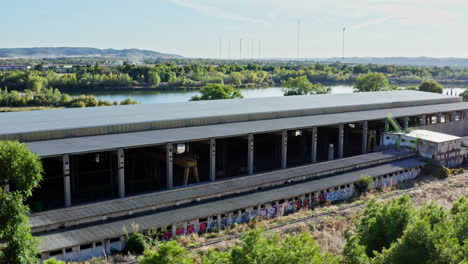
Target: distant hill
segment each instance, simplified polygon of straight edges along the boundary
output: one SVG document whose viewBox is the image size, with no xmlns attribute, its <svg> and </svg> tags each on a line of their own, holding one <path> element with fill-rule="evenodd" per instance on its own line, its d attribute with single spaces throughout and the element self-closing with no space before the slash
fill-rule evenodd
<svg viewBox="0 0 468 264">
<path fill-rule="evenodd" d="M 114 49 L 101 49 L 85 47 L 35 47 L 31 48 L 0 48 L 0 58 L 45 58 L 68 57 L 103 57 L 126 58 L 142 59 L 145 58 L 182 58 L 182 56 L 173 54 L 167 54 L 149 50 L 131 49 L 124 49 L 120 50 Z"/>
<path fill-rule="evenodd" d="M 446 66 L 453 66 L 468 67 L 468 58 L 444 58 L 422 57 L 383 57 L 379 58 L 375 57 L 351 57 L 343 59 L 336 57 L 334 58 L 326 58 L 320 59 L 318 58 L 314 60 L 326 62 L 334 62 L 338 61 L 346 63 L 361 64 L 382 64 L 389 65 L 387 64 L 402 65 L 428 66 L 437 66 L 441 67 Z"/>
</svg>

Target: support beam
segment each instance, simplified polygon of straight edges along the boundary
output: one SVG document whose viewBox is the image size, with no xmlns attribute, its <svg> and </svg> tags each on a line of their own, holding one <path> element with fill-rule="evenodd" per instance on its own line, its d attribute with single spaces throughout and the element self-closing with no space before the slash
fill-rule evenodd
<svg viewBox="0 0 468 264">
<path fill-rule="evenodd" d="M 70 207 L 71 205 L 71 195 L 70 176 L 70 168 L 69 155 L 64 155 L 62 158 L 63 163 L 63 167 L 64 187 L 64 195 L 65 205 L 66 207 Z"/>
<path fill-rule="evenodd" d="M 408 131 L 409 127 L 409 117 L 404 117 L 404 131 Z"/>
<path fill-rule="evenodd" d="M 364 121 L 363 123 L 363 127 L 362 132 L 363 130 L 362 139 L 362 154 L 367 154 L 367 150 L 368 136 L 368 121 Z"/>
<path fill-rule="evenodd" d="M 454 111 L 450 113 L 450 120 L 451 122 L 456 121 L 456 111 Z"/>
<path fill-rule="evenodd" d="M 251 175 L 253 174 L 254 162 L 254 136 L 253 134 L 249 134 L 248 137 L 248 174 Z"/>
<path fill-rule="evenodd" d="M 390 125 L 388 120 L 386 118 L 385 120 L 385 125 L 384 132 L 389 132 L 389 125 Z"/>
<path fill-rule="evenodd" d="M 420 118 L 420 125 L 422 126 L 426 125 L 426 119 L 427 119 L 426 115 L 422 115 Z"/>
<path fill-rule="evenodd" d="M 437 113 L 437 119 L 436 123 L 441 123 L 442 115 L 442 113 Z"/>
<path fill-rule="evenodd" d="M 344 142 L 344 124 L 340 124 L 339 127 L 339 134 L 338 151 L 338 157 L 339 159 L 343 158 Z"/>
<path fill-rule="evenodd" d="M 124 149 L 119 149 L 117 150 L 118 162 L 118 181 L 119 197 L 121 198 L 125 197 L 125 178 L 124 159 Z"/>
<path fill-rule="evenodd" d="M 213 183 L 216 179 L 216 139 L 214 138 L 210 138 L 210 181 L 213 181 Z"/>
<path fill-rule="evenodd" d="M 317 127 L 313 127 L 312 130 L 312 138 L 311 145 L 312 143 L 311 150 L 311 161 L 312 163 L 316 163 L 317 161 Z"/>
<path fill-rule="evenodd" d="M 330 161 L 334 159 L 334 146 L 333 144 L 329 144 L 328 155 L 328 160 Z"/>
<path fill-rule="evenodd" d="M 167 187 L 168 189 L 172 189 L 173 187 L 173 145 L 172 143 L 168 143 L 166 146 L 166 177 Z"/>
<path fill-rule="evenodd" d="M 282 151 L 281 166 L 284 170 L 287 166 L 287 130 L 283 130 L 281 135 L 282 139 Z"/>
</svg>

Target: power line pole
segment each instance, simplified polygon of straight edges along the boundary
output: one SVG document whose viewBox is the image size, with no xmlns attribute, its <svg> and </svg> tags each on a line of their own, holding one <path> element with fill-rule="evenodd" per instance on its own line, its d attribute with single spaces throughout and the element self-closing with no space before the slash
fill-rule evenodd
<svg viewBox="0 0 468 264">
<path fill-rule="evenodd" d="M 254 41 L 252 38 L 251 54 L 252 52 L 252 59 L 254 59 Z"/>
<path fill-rule="evenodd" d="M 260 59 L 261 56 L 259 55 L 261 54 L 260 51 L 260 39 L 258 42 L 258 58 Z"/>
<path fill-rule="evenodd" d="M 345 52 L 345 32 L 346 28 L 344 27 L 343 26 L 342 33 L 342 60 L 344 60 Z"/>
<path fill-rule="evenodd" d="M 298 22 L 297 37 L 297 57 L 299 60 L 300 54 L 300 20 L 298 17 Z"/>
<path fill-rule="evenodd" d="M 219 38 L 219 57 L 221 60 L 222 56 L 222 38 Z"/>
<path fill-rule="evenodd" d="M 240 49 L 240 57 L 238 58 L 242 59 L 242 37 L 240 40 L 240 47 L 239 45 Z"/>
</svg>

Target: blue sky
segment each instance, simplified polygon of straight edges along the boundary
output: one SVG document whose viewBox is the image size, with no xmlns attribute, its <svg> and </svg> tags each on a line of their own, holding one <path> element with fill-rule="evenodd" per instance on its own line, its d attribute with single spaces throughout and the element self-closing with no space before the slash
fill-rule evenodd
<svg viewBox="0 0 468 264">
<path fill-rule="evenodd" d="M 373 56 L 377 57 L 398 56 L 468 57 L 468 0 L 187 0 L 83 0 L 75 1 L 53 0 L 24 0 L 18 1 L 0 0 L 0 10 L 3 22 L 0 28 L 0 47 L 67 46 L 82 46 L 104 48 L 139 48 L 179 54 L 189 57 L 220 57 L 219 40 L 223 40 L 221 57 L 228 58 L 228 41 L 231 45 L 230 58 L 239 58 L 239 39 L 243 39 L 243 58 L 252 58 L 252 40 L 254 44 L 254 57 L 258 57 L 258 41 L 261 46 L 261 57 L 278 58 L 297 58 L 297 19 L 301 19 L 300 48 L 300 58 L 341 56 L 341 28 L 346 26 L 346 56 Z"/>
</svg>

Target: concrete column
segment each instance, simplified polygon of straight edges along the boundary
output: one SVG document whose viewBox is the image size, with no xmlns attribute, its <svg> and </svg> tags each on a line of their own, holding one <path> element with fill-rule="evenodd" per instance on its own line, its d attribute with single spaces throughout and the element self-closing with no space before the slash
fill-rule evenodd
<svg viewBox="0 0 468 264">
<path fill-rule="evenodd" d="M 62 157 L 63 165 L 64 185 L 64 193 L 65 205 L 66 207 L 70 207 L 71 205 L 71 195 L 70 176 L 70 168 L 69 155 L 65 155 Z"/>
<path fill-rule="evenodd" d="M 334 148 L 333 144 L 329 144 L 328 155 L 328 160 L 330 161 L 334 159 Z"/>
<path fill-rule="evenodd" d="M 339 132 L 338 153 L 338 157 L 339 159 L 343 158 L 344 142 L 344 124 L 340 124 L 339 127 Z"/>
<path fill-rule="evenodd" d="M 312 129 L 312 138 L 311 145 L 312 143 L 311 150 L 311 161 L 312 163 L 316 163 L 317 161 L 317 129 L 318 128 L 314 127 Z"/>
<path fill-rule="evenodd" d="M 450 120 L 451 122 L 455 121 L 456 117 L 456 111 L 454 111 L 450 113 Z"/>
<path fill-rule="evenodd" d="M 215 181 L 216 179 L 216 140 L 215 138 L 211 138 L 210 141 L 210 181 Z"/>
<path fill-rule="evenodd" d="M 217 224 L 218 230 L 221 230 L 222 228 L 222 219 L 220 214 L 218 214 L 217 217 L 216 222 L 217 220 Z"/>
<path fill-rule="evenodd" d="M 368 133 L 368 121 L 364 121 L 363 124 L 362 147 L 362 154 L 366 154 L 367 153 L 367 149 Z"/>
<path fill-rule="evenodd" d="M 281 166 L 284 170 L 287 166 L 287 130 L 283 130 L 281 134 L 282 140 L 282 150 Z"/>
<path fill-rule="evenodd" d="M 388 120 L 386 118 L 385 120 L 385 125 L 384 132 L 389 132 L 389 125 L 390 125 Z"/>
<path fill-rule="evenodd" d="M 249 134 L 248 137 L 248 174 L 251 175 L 253 174 L 254 164 L 254 136 L 253 134 Z"/>
<path fill-rule="evenodd" d="M 442 115 L 442 113 L 437 113 L 437 119 L 436 123 L 441 123 Z"/>
<path fill-rule="evenodd" d="M 409 127 L 409 117 L 404 117 L 404 131 L 408 131 Z"/>
<path fill-rule="evenodd" d="M 426 125 L 426 121 L 427 117 L 426 115 L 423 115 L 419 118 L 421 119 L 420 122 L 421 122 L 420 125 L 422 126 Z"/>
<path fill-rule="evenodd" d="M 104 244 L 105 252 L 108 255 L 112 254 L 111 253 L 111 246 L 110 239 L 106 239 Z"/>
<path fill-rule="evenodd" d="M 176 236 L 176 226 L 174 223 L 171 227 L 172 238 L 175 238 Z"/>
<path fill-rule="evenodd" d="M 125 197 L 125 179 L 124 160 L 124 151 L 123 149 L 119 149 L 117 150 L 118 162 L 118 179 L 119 197 L 121 198 Z"/>
<path fill-rule="evenodd" d="M 172 143 L 168 143 L 166 146 L 166 167 L 167 165 L 166 176 L 167 188 L 170 189 L 174 188 L 173 187 L 173 145 Z"/>
</svg>

